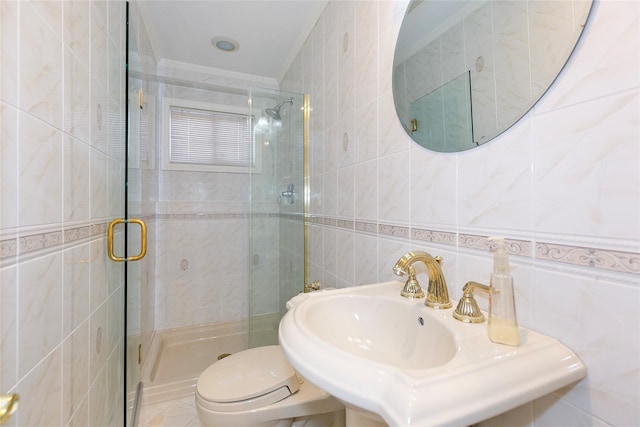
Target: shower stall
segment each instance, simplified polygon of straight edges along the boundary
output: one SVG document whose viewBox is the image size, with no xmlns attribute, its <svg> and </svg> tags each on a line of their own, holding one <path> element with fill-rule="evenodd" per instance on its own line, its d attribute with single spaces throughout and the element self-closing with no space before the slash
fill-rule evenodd
<svg viewBox="0 0 640 427">
<path fill-rule="evenodd" d="M 307 99 L 303 95 L 275 90 L 250 88 L 250 105 L 251 115 L 255 121 L 254 128 L 255 154 L 262 158 L 262 168 L 251 172 L 250 193 L 250 243 L 249 264 L 250 268 L 249 317 L 249 347 L 277 344 L 277 328 L 281 317 L 285 310 L 286 301 L 302 290 L 305 282 L 305 151 L 306 145 L 305 116 L 308 112 Z"/>
<path fill-rule="evenodd" d="M 128 166 L 125 189 L 128 218 L 143 220 L 147 226 L 147 254 L 140 262 L 126 262 L 126 398 L 127 426 L 135 420 L 135 408 L 143 404 L 178 398 L 192 393 L 199 374 L 219 357 L 247 348 L 277 343 L 277 328 L 287 300 L 303 290 L 305 281 L 305 166 L 306 135 L 309 110 L 308 97 L 271 88 L 257 88 L 255 83 L 179 70 L 169 70 L 155 62 L 145 28 L 135 3 L 131 3 L 128 22 L 127 83 L 127 106 Z M 204 121 L 230 118 L 241 129 L 239 140 L 249 147 L 249 164 L 234 168 L 218 168 L 203 164 L 202 158 L 211 151 L 198 145 L 198 139 L 184 152 L 197 157 L 179 158 L 173 164 L 170 140 L 184 125 L 197 130 Z M 127 252 L 134 255 L 140 246 L 141 228 L 129 224 L 127 228 Z"/>
</svg>

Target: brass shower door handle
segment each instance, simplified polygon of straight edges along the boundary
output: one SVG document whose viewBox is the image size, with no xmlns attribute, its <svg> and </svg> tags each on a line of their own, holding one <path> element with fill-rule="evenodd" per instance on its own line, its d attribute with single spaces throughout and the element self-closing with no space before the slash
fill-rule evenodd
<svg viewBox="0 0 640 427">
<path fill-rule="evenodd" d="M 14 394 L 0 395 L 0 424 L 3 424 L 14 414 L 18 407 L 19 398 L 18 394 Z"/>
<path fill-rule="evenodd" d="M 127 219 L 119 218 L 111 221 L 108 227 L 108 240 L 107 244 L 108 248 L 108 255 L 110 259 L 116 262 L 137 261 L 141 259 L 146 255 L 147 247 L 147 230 L 146 225 L 142 219 Z M 141 229 L 141 246 L 139 254 L 129 257 L 119 257 L 114 254 L 113 242 L 114 238 L 114 227 L 122 223 L 126 224 L 131 223 L 138 224 Z"/>
</svg>

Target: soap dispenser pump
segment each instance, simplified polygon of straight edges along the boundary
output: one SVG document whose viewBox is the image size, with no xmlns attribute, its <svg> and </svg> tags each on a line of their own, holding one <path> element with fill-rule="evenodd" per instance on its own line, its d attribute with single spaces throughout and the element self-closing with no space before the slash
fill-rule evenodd
<svg viewBox="0 0 640 427">
<path fill-rule="evenodd" d="M 489 309 L 488 324 L 488 334 L 491 341 L 498 343 L 515 346 L 519 346 L 519 331 L 517 323 L 515 305 L 513 283 L 513 278 L 510 272 L 509 261 L 508 255 L 505 248 L 504 238 L 500 237 L 490 237 L 489 240 L 495 243 L 493 272 L 490 278 Z"/>
</svg>

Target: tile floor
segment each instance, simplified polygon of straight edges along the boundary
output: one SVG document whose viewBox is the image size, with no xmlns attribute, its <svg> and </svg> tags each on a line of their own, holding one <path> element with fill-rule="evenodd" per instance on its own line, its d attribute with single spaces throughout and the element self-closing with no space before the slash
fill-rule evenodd
<svg viewBox="0 0 640 427">
<path fill-rule="evenodd" d="M 172 401 L 164 402 L 151 405 L 142 405 L 138 419 L 138 427 L 202 427 L 196 411 L 194 396 L 190 396 Z"/>
</svg>

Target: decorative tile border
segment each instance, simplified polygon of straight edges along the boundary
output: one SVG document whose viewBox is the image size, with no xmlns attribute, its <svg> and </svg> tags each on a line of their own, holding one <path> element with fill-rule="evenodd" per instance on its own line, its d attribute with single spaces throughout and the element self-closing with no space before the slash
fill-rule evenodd
<svg viewBox="0 0 640 427">
<path fill-rule="evenodd" d="M 385 224 L 378 224 L 378 233 L 381 235 L 391 236 L 392 237 L 409 238 L 410 234 L 410 227 L 397 226 Z"/>
<path fill-rule="evenodd" d="M 476 249 L 486 251 L 494 247 L 495 245 L 489 241 L 488 237 L 484 236 L 467 234 L 460 234 L 458 237 L 458 242 L 459 246 L 471 249 Z M 528 257 L 532 256 L 532 243 L 526 240 L 508 239 L 506 237 L 504 241 L 507 252 L 513 255 Z"/>
<path fill-rule="evenodd" d="M 605 250 L 593 248 L 580 247 L 576 247 L 564 245 L 543 243 L 537 243 L 535 252 L 536 258 L 546 260 L 601 269 L 630 273 L 635 274 L 640 274 L 640 254 L 626 252 Z"/>
<path fill-rule="evenodd" d="M 505 246 L 510 254 L 539 260 L 610 271 L 635 274 L 640 274 L 640 253 L 573 246 L 567 245 L 505 238 Z M 388 224 L 364 222 L 358 221 L 353 222 L 329 217 L 315 215 L 307 218 L 310 223 L 352 230 L 356 232 L 386 236 L 460 247 L 462 248 L 486 251 L 490 249 L 492 245 L 487 236 L 463 233 L 459 234 L 452 232 L 419 228 L 413 228 Z M 349 227 L 353 223 L 355 227 Z"/>
<path fill-rule="evenodd" d="M 17 238 L 8 238 L 0 241 L 0 259 L 6 259 L 14 257 L 17 255 Z"/>
<path fill-rule="evenodd" d="M 640 274 L 640 253 L 610 250 L 552 243 L 513 239 L 504 239 L 509 254 L 526 257 L 533 257 L 537 260 L 632 274 Z M 469 249 L 485 251 L 492 246 L 486 236 L 464 233 L 459 234 L 452 232 L 370 222 L 316 215 L 305 217 L 298 213 L 263 213 L 253 215 L 259 218 L 282 218 L 342 229 L 359 233 L 384 236 L 454 246 Z M 5 261 L 46 250 L 53 250 L 69 244 L 106 236 L 108 222 L 103 222 L 67 228 L 57 228 L 35 232 L 19 233 L 0 238 L 0 261 Z M 245 219 L 249 217 L 247 213 L 227 212 L 217 213 L 160 214 L 145 216 L 145 220 L 213 220 Z"/>
<path fill-rule="evenodd" d="M 434 243 L 452 245 L 456 245 L 456 234 L 451 232 L 437 231 L 418 228 L 411 228 L 411 235 L 412 239 Z"/>
<path fill-rule="evenodd" d="M 18 233 L 17 237 L 14 235 L 0 240 L 0 261 L 6 261 L 19 256 L 28 256 L 42 251 L 53 250 L 60 248 L 65 245 L 73 244 L 93 238 L 97 238 L 106 236 L 108 225 L 107 221 L 102 223 L 98 223 L 67 228 L 59 228 L 37 232 Z"/>
<path fill-rule="evenodd" d="M 355 220 L 355 225 L 354 229 L 357 231 L 365 233 L 374 234 L 378 232 L 378 225 L 375 223 L 356 221 Z"/>
</svg>

